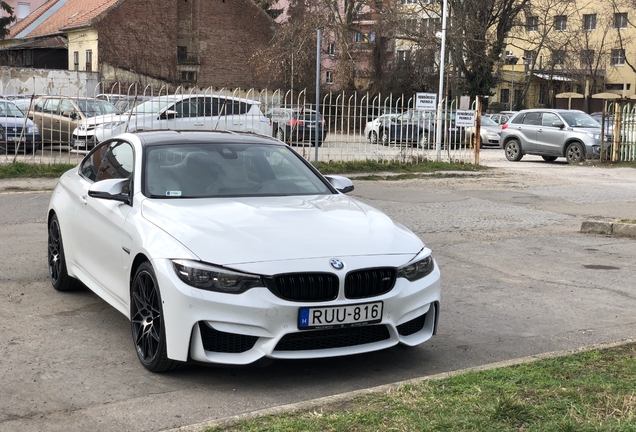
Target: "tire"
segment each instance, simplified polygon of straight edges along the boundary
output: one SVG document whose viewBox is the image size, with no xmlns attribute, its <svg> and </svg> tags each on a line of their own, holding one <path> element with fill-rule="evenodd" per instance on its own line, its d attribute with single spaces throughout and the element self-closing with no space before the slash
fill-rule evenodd
<svg viewBox="0 0 636 432">
<path fill-rule="evenodd" d="M 142 365 L 148 370 L 155 373 L 160 373 L 175 369 L 179 363 L 167 357 L 167 352 L 165 330 L 160 292 L 154 270 L 149 262 L 144 262 L 138 268 L 133 279 L 131 290 L 131 328 L 133 340 L 138 357 Z"/>
<path fill-rule="evenodd" d="M 275 138 L 283 142 L 285 142 L 285 135 L 283 130 L 279 128 L 280 129 L 277 129 L 275 136 Z"/>
<path fill-rule="evenodd" d="M 50 220 L 48 226 L 48 240 L 47 261 L 49 269 L 49 278 L 54 289 L 58 291 L 73 291 L 83 288 L 83 285 L 76 279 L 68 275 L 63 246 L 61 232 L 57 216 L 53 215 Z"/>
<path fill-rule="evenodd" d="M 552 156 L 542 156 L 543 160 L 547 162 L 554 162 L 557 158 L 558 157 Z"/>
<path fill-rule="evenodd" d="M 378 134 L 374 131 L 373 130 L 370 134 L 369 139 L 371 144 L 378 144 Z"/>
<path fill-rule="evenodd" d="M 577 142 L 569 144 L 566 150 L 566 159 L 568 163 L 572 163 L 583 162 L 585 159 L 585 153 L 582 144 Z"/>
<path fill-rule="evenodd" d="M 390 142 L 390 138 L 389 134 L 386 130 L 382 130 L 380 134 L 380 140 L 383 146 L 388 146 Z"/>
<path fill-rule="evenodd" d="M 516 162 L 520 160 L 523 156 L 520 143 L 517 139 L 510 139 L 505 145 L 504 149 L 506 158 L 510 161 Z"/>
</svg>

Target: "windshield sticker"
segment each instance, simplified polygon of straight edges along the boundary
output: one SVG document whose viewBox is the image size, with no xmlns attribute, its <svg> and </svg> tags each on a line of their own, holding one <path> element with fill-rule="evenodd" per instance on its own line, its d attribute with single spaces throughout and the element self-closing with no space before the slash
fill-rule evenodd
<svg viewBox="0 0 636 432">
<path fill-rule="evenodd" d="M 182 194 L 182 192 L 180 191 L 166 191 L 166 196 L 181 196 Z"/>
</svg>

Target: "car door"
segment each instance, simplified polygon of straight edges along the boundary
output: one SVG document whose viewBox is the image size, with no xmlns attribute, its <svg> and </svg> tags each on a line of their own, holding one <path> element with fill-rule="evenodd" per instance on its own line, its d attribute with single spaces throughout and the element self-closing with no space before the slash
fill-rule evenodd
<svg viewBox="0 0 636 432">
<path fill-rule="evenodd" d="M 47 130 L 47 134 L 49 137 L 51 143 L 58 144 L 62 142 L 62 134 L 61 117 L 59 107 L 62 100 L 58 98 L 51 98 L 46 100 L 43 111 L 42 120 L 42 126 L 44 130 Z"/>
<path fill-rule="evenodd" d="M 204 116 L 199 114 L 199 108 L 196 97 L 186 97 L 168 108 L 160 117 L 160 122 L 166 129 L 177 130 L 188 130 L 203 129 L 204 125 Z"/>
<path fill-rule="evenodd" d="M 536 151 L 536 141 L 537 131 L 541 124 L 541 112 L 527 112 L 516 117 L 510 124 L 508 128 L 514 131 L 514 135 L 519 139 L 524 153 Z"/>
<path fill-rule="evenodd" d="M 72 133 L 79 124 L 82 118 L 80 112 L 74 103 L 69 99 L 61 99 L 59 106 L 59 134 L 60 142 L 67 144 L 71 144 L 71 137 Z"/>
<path fill-rule="evenodd" d="M 563 156 L 563 145 L 566 131 L 565 133 L 563 126 L 553 126 L 556 124 L 564 125 L 563 121 L 557 114 L 549 112 L 542 112 L 541 127 L 538 128 L 536 141 L 537 145 L 537 151 L 542 154 L 548 155 L 559 156 Z"/>
<path fill-rule="evenodd" d="M 128 297 L 128 279 L 123 262 L 127 257 L 122 247 L 131 243 L 130 236 L 124 232 L 124 224 L 132 208 L 130 205 L 117 201 L 91 197 L 88 193 L 90 186 L 97 182 L 108 179 L 128 178 L 130 182 L 128 189 L 132 191 L 132 184 L 134 160 L 134 152 L 131 144 L 122 140 L 109 140 L 98 146 L 83 160 L 80 166 L 81 190 L 77 191 L 73 229 L 75 231 L 73 247 L 76 265 L 96 283 L 122 302 L 126 302 Z"/>
</svg>

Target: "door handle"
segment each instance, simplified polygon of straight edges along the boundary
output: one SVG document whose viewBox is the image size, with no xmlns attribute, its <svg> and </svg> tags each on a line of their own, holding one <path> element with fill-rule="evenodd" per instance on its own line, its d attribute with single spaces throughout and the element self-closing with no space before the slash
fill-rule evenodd
<svg viewBox="0 0 636 432">
<path fill-rule="evenodd" d="M 81 195 L 80 198 L 80 200 L 83 205 L 87 205 L 87 196 L 85 195 Z"/>
</svg>

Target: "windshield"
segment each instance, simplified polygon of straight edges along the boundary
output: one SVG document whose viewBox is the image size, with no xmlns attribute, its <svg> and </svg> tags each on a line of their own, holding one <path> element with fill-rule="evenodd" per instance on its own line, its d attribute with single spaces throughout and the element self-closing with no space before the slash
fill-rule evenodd
<svg viewBox="0 0 636 432">
<path fill-rule="evenodd" d="M 481 117 L 481 125 L 484 126 L 499 126 L 497 123 L 490 118 L 486 117 Z"/>
<path fill-rule="evenodd" d="M 23 117 L 24 115 L 14 103 L 6 101 L 0 101 L 0 117 Z"/>
<path fill-rule="evenodd" d="M 176 143 L 147 148 L 144 173 L 144 195 L 155 198 L 171 198 L 240 197 L 332 194 L 331 190 L 325 182 L 312 171 L 302 159 L 284 145 L 279 146 L 256 144 L 190 144 Z"/>
<path fill-rule="evenodd" d="M 108 102 L 102 100 L 94 99 L 96 100 L 88 99 L 79 99 L 76 101 L 80 109 L 86 117 L 93 117 L 101 115 L 112 114 L 120 114 L 120 111 L 112 104 Z"/>
<path fill-rule="evenodd" d="M 568 111 L 570 112 L 560 112 L 560 114 L 569 126 L 574 127 L 580 127 L 584 128 L 588 127 L 597 128 L 599 127 L 599 123 L 586 113 Z"/>
</svg>

